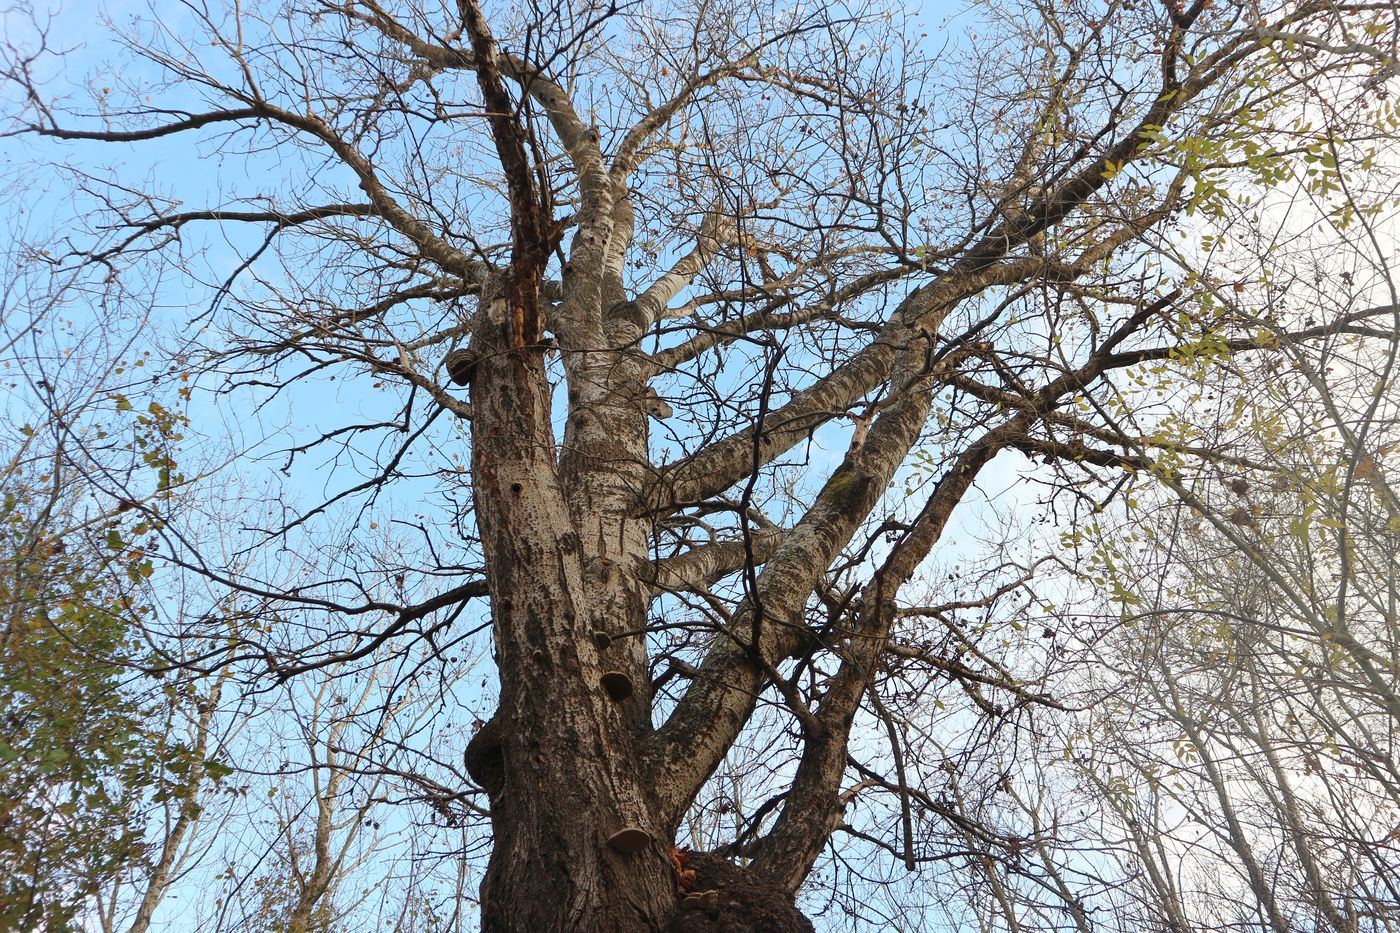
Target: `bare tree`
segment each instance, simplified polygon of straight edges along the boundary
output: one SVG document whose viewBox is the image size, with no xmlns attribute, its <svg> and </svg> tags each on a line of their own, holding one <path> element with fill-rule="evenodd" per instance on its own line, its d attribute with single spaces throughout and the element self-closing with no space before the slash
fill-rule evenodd
<svg viewBox="0 0 1400 933">
<path fill-rule="evenodd" d="M 384 669 L 372 670 L 352 681 L 331 667 L 319 672 L 318 682 L 304 695 L 288 695 L 284 727 L 297 737 L 280 751 L 293 759 L 269 775 L 271 782 L 263 793 L 276 817 L 251 831 L 262 837 L 266 857 L 247 867 L 247 876 L 230 871 L 220 901 L 230 906 L 207 924 L 214 929 L 263 930 L 325 933 L 346 928 L 345 917 L 353 915 L 383 877 L 382 867 L 394 860 L 381 829 L 395 755 L 383 749 L 389 730 L 411 731 L 416 712 L 409 708 L 410 697 L 400 695 L 395 704 L 375 709 L 371 725 L 361 733 L 362 718 L 383 695 Z M 366 864 L 377 862 L 381 870 L 372 873 L 373 884 L 361 884 Z M 261 758 L 247 749 L 244 758 L 251 763 Z M 261 776 L 251 768 L 243 777 L 255 781 Z M 359 691 L 354 697 L 339 692 L 353 687 Z"/>
<path fill-rule="evenodd" d="M 1275 334 L 1281 321 L 1356 320 L 1323 342 L 1298 342 L 1281 335 L 1267 355 L 1204 369 L 1183 428 L 1238 456 L 1238 462 L 1167 482 L 1173 494 L 1165 509 L 1131 540 L 1118 533 L 1103 551 L 1097 571 L 1115 578 L 1122 628 L 1097 655 L 1097 677 L 1116 682 L 1080 763 L 1131 838 L 1146 896 L 1170 929 L 1391 930 L 1400 918 L 1395 832 L 1400 772 L 1394 737 L 1400 724 L 1396 674 L 1397 500 L 1390 454 L 1400 443 L 1395 381 L 1400 350 L 1392 215 L 1373 209 L 1394 191 L 1393 169 L 1364 176 L 1348 159 L 1332 157 L 1327 173 L 1302 174 L 1291 204 L 1275 204 L 1251 248 L 1216 252 L 1217 265 L 1242 271 L 1247 287 L 1219 292 L 1220 312 Z M 1251 226 L 1245 218 L 1231 218 L 1237 233 Z M 1390 320 L 1368 312 L 1382 306 Z"/>
<path fill-rule="evenodd" d="M 73 90 L 49 76 L 62 56 L 40 25 L 13 45 L 5 63 L 22 143 L 56 145 L 80 207 L 48 252 L 103 294 L 145 293 L 173 322 L 141 377 L 147 393 L 175 392 L 198 427 L 236 411 L 235 435 L 201 434 L 238 450 L 244 472 L 280 454 L 254 493 L 215 487 L 203 515 L 169 514 L 161 497 L 134 497 L 169 565 L 225 587 L 240 608 L 150 627 L 172 670 L 236 669 L 250 691 L 399 654 L 402 682 L 422 684 L 487 625 L 496 665 L 496 705 L 464 750 L 472 785 L 438 789 L 437 804 L 455 820 L 489 818 L 490 852 L 479 895 L 485 930 L 811 929 L 792 904 L 840 831 L 912 867 L 958 858 L 992 905 L 988 926 L 1033 927 L 1003 869 L 1033 855 L 1053 865 L 1048 827 L 1014 838 L 991 824 L 986 800 L 1006 782 L 978 752 L 1015 734 L 1017 721 L 1055 702 L 985 645 L 999 605 L 1023 589 L 1032 564 L 1009 552 L 931 601 L 905 592 L 990 464 L 1010 450 L 1110 477 L 1230 456 L 1209 444 L 1182 443 L 1136 422 L 1115 381 L 1158 365 L 1320 342 L 1393 311 L 1390 306 L 1266 332 L 1236 321 L 1202 336 L 1214 284 L 1186 274 L 1162 247 L 1188 211 L 1221 211 L 1231 177 L 1277 173 L 1301 134 L 1340 148 L 1376 131 L 1370 105 L 1394 74 L 1392 8 L 1326 2 L 1035 4 L 977 10 L 977 24 L 936 51 L 901 13 L 717 3 L 508 8 L 316 0 L 311 3 L 199 5 L 120 29 L 121 59 Z M 149 186 L 87 165 L 93 142 L 200 154 L 216 180 L 171 176 Z M 958 685 L 975 720 L 958 738 L 912 734 L 909 716 L 944 682 Z M 1324 87 L 1337 101 L 1325 131 L 1297 124 L 1307 90 Z M 161 486 L 196 496 L 196 472 L 165 466 Z M 1050 874 L 1060 910 L 1088 925 L 1067 882 Z M 1033 821 L 1046 810 L 1024 795 L 1010 804 Z"/>
</svg>

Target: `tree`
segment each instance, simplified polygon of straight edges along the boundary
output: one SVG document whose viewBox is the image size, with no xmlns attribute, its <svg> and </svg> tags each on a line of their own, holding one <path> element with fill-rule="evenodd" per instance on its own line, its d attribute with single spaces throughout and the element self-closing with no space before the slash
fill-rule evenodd
<svg viewBox="0 0 1400 933">
<path fill-rule="evenodd" d="M 218 743 L 209 733 L 219 679 L 180 674 L 160 683 L 142 675 L 155 659 L 142 637 L 144 621 L 160 611 L 148 601 L 154 565 L 138 542 L 150 529 L 133 500 L 108 496 L 113 487 L 144 486 L 170 464 L 169 449 L 178 438 L 181 417 L 154 404 L 140 413 L 111 385 L 102 357 L 90 351 L 115 336 L 115 328 L 79 329 L 61 316 L 80 280 L 21 249 L 10 252 L 0 317 L 0 360 L 14 374 L 6 386 L 5 462 L 0 468 L 0 595 L 0 857 L 6 870 L 0 888 L 0 923 L 12 929 L 67 930 L 94 900 L 104 929 L 111 929 L 100 903 L 132 871 L 149 882 L 139 899 L 155 904 L 182 840 L 199 817 L 197 799 Z"/>
<path fill-rule="evenodd" d="M 1237 250 L 1217 258 L 1244 272 L 1251 287 L 1219 292 L 1220 314 L 1276 334 L 1280 320 L 1355 320 L 1322 341 L 1294 341 L 1281 334 L 1268 353 L 1204 369 L 1193 405 L 1213 416 L 1195 423 L 1236 461 L 1170 484 L 1170 497 L 1136 535 L 1110 534 L 1101 543 L 1095 570 L 1113 578 L 1121 628 L 1095 650 L 1095 693 L 1115 698 L 1101 705 L 1078 762 L 1083 774 L 1112 805 L 1141 880 L 1140 900 L 1172 930 L 1217 929 L 1236 924 L 1262 930 L 1380 930 L 1393 926 L 1396 911 L 1397 761 L 1393 741 L 1400 716 L 1395 678 L 1397 553 L 1400 512 L 1388 456 L 1398 444 L 1395 379 L 1398 339 L 1392 221 L 1373 208 L 1393 197 L 1393 179 L 1360 173 L 1345 159 L 1331 159 L 1331 171 L 1305 176 L 1292 205 L 1276 205 L 1268 219 L 1235 217 Z M 1389 320 L 1366 313 L 1382 306 Z"/>
<path fill-rule="evenodd" d="M 1189 274 L 1162 243 L 1229 201 L 1231 178 L 1275 179 L 1300 145 L 1345 148 L 1372 132 L 1393 137 L 1393 106 L 1372 101 L 1394 74 L 1385 9 L 1328 2 L 1042 5 L 979 9 L 977 26 L 935 52 L 902 13 L 721 4 L 561 5 L 523 10 L 329 1 L 197 6 L 121 29 L 122 59 L 65 95 L 45 28 L 16 40 L 5 63 L 23 145 L 56 144 L 77 202 L 50 259 L 106 295 L 186 312 L 155 343 L 139 387 L 200 423 L 208 469 L 163 472 L 160 483 L 205 504 L 188 518 L 136 496 L 166 565 L 222 589 L 225 609 L 149 625 L 168 671 L 235 670 L 248 692 L 291 689 L 315 670 L 398 664 L 395 689 L 441 676 L 444 697 L 461 687 L 447 671 L 481 625 L 490 625 L 497 707 L 470 739 L 460 787 L 382 766 L 456 821 L 489 818 L 491 850 L 479 896 L 485 930 L 810 929 L 793 900 L 841 831 L 914 867 L 945 856 L 917 844 L 914 821 L 944 820 L 1001 903 L 1011 903 L 993 863 L 1026 847 L 987 830 L 971 802 L 930 792 L 940 770 L 977 772 L 975 738 L 956 756 L 902 732 L 898 711 L 926 703 L 945 678 L 967 692 L 985 738 L 1047 702 L 954 623 L 958 611 L 992 610 L 1024 587 L 1029 563 L 1009 554 L 940 605 L 905 593 L 990 465 L 1011 451 L 1116 477 L 1126 470 L 1172 478 L 1225 455 L 1134 423 L 1118 385 L 1151 369 L 1325 339 L 1356 323 L 1355 315 L 1269 332 L 1209 317 L 1212 282 Z M 93 142 L 201 154 L 215 180 L 167 175 L 142 188 L 127 170 L 89 169 Z M 281 453 L 246 493 L 212 485 L 234 452 L 244 475 Z M 1321 88 L 1334 105 L 1326 125 L 1305 125 L 1299 110 Z M 215 423 L 231 403 L 240 421 L 225 439 Z M 700 853 L 671 852 L 687 822 Z M 440 776 L 452 770 L 438 750 L 418 748 Z"/>
</svg>

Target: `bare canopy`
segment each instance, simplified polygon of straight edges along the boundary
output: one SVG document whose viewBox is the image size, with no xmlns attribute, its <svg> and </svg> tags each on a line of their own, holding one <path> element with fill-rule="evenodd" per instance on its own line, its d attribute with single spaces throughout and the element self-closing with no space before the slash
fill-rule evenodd
<svg viewBox="0 0 1400 933">
<path fill-rule="evenodd" d="M 484 930 L 811 930 L 794 900 L 841 833 L 911 869 L 946 857 L 1013 864 L 1023 847 L 989 833 L 925 776 L 944 766 L 900 727 L 885 702 L 932 703 L 938 684 L 955 685 L 986 730 L 1058 701 L 992 660 L 955 618 L 1021 592 L 1036 568 L 1012 553 L 932 606 L 920 571 L 939 559 L 955 510 L 1010 452 L 1102 481 L 1102 507 L 1127 478 L 1250 466 L 1245 455 L 1159 432 L 1123 380 L 1174 365 L 1327 339 L 1392 307 L 1260 328 L 1211 316 L 1221 285 L 1167 250 L 1188 212 L 1210 217 L 1229 201 L 1228 178 L 1263 182 L 1318 132 L 1340 149 L 1374 133 L 1366 107 L 1395 69 L 1389 6 L 1311 0 L 1270 5 L 1218 0 L 988 5 L 931 26 L 897 10 L 720 2 L 534 5 L 316 0 L 197 5 L 121 28 L 130 68 L 98 73 L 71 95 L 54 90 L 58 50 L 41 30 L 10 49 L 4 65 L 24 145 L 68 164 L 83 212 L 44 260 L 87 278 L 89 301 L 149 302 L 159 349 L 121 398 L 176 393 L 211 461 L 227 441 L 200 413 L 238 410 L 236 473 L 266 497 L 220 502 L 196 471 L 118 494 L 163 567 L 207 586 L 220 610 L 151 624 L 163 672 L 226 673 L 250 697 L 399 662 L 390 690 L 462 695 L 442 665 L 489 629 L 495 709 L 455 746 L 407 744 L 422 761 L 341 765 L 429 796 L 449 825 L 489 825 L 490 854 L 479 893 Z M 201 160 L 195 172 L 140 180 L 84 167 L 109 152 Z M 1325 130 L 1296 122 L 1322 86 L 1334 105 Z M 874 797 L 895 817 L 863 825 L 851 807 Z M 946 825 L 946 852 L 918 842 L 914 826 Z M 288 424 L 267 427 L 284 399 Z"/>
</svg>

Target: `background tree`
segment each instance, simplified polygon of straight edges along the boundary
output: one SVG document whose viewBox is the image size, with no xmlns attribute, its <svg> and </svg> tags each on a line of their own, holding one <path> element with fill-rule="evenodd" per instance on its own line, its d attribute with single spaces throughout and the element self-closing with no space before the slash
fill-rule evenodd
<svg viewBox="0 0 1400 933">
<path fill-rule="evenodd" d="M 121 337 L 116 328 L 86 328 L 63 316 L 65 307 L 86 298 L 80 278 L 22 246 L 10 252 L 0 327 L 0 358 L 11 376 L 6 385 L 5 462 L 0 468 L 0 609 L 0 852 L 6 869 L 0 887 L 0 923 L 15 929 L 65 930 L 91 907 L 95 923 L 112 928 L 105 901 L 133 873 L 143 880 L 136 897 L 153 908 L 170 875 L 173 859 L 200 813 L 199 793 L 226 768 L 216 761 L 219 739 L 211 730 L 220 679 L 176 670 L 162 681 L 146 675 L 157 660 L 143 635 L 146 625 L 163 612 L 178 613 L 176 593 L 166 591 L 167 606 L 154 605 L 150 582 L 156 565 L 144 548 L 154 529 L 133 497 L 170 498 L 170 451 L 179 441 L 182 417 L 154 403 L 139 413 L 110 377 L 104 356 Z"/>
<path fill-rule="evenodd" d="M 1122 389 L 1152 369 L 1325 340 L 1394 312 L 1390 304 L 1303 324 L 1213 318 L 1210 281 L 1165 246 L 1191 212 L 1225 212 L 1235 178 L 1272 181 L 1303 153 L 1334 173 L 1338 151 L 1395 133 L 1393 105 L 1373 102 L 1395 71 L 1388 9 L 1329 3 L 1036 5 L 977 10 L 977 25 L 936 51 L 903 15 L 745 5 L 557 6 L 516 10 L 350 1 L 199 7 L 118 28 L 123 53 L 82 86 L 63 86 L 62 54 L 39 25 L 13 42 L 6 66 L 21 146 L 56 146 L 76 203 L 49 257 L 99 295 L 162 315 L 141 388 L 201 428 L 188 468 L 157 452 L 158 487 L 194 504 L 181 514 L 162 497 L 130 497 L 170 571 L 211 584 L 208 607 L 146 624 L 160 672 L 232 671 L 244 702 L 294 695 L 315 672 L 394 671 L 372 711 L 399 709 L 396 693 L 437 694 L 435 720 L 355 767 L 384 775 L 451 826 L 489 824 L 490 852 L 479 893 L 486 930 L 808 929 L 792 900 L 812 875 L 845 872 L 839 832 L 905 866 L 954 859 L 1002 925 L 1090 923 L 1042 808 L 995 765 L 1057 701 L 1039 687 L 1063 659 L 1043 656 L 1039 677 L 1014 672 L 1005 601 L 1024 591 L 1036 557 L 1010 547 L 918 594 L 909 583 L 945 552 L 952 514 L 1012 451 L 1085 469 L 1121 491 L 1125 469 L 1172 483 L 1234 454 L 1158 429 L 1151 395 Z M 96 170 L 93 143 L 202 155 L 213 179 L 170 174 L 137 186 L 131 166 Z M 488 629 L 497 675 L 489 711 L 461 680 L 479 633 Z M 916 726 L 947 682 L 969 703 L 934 732 Z M 1020 908 L 1027 886 L 1005 880 L 1030 858 L 1048 898 Z M 707 849 L 678 871 L 669 848 L 685 841 Z M 1299 116 L 1320 92 L 1332 105 L 1325 125 Z M 1032 822 L 1021 835 L 997 827 L 1006 805 Z"/>
<path fill-rule="evenodd" d="M 1237 456 L 1236 463 L 1169 482 L 1173 501 L 1135 537 L 1105 543 L 1095 564 L 1121 595 L 1121 628 L 1094 653 L 1096 690 L 1112 681 L 1080 763 L 1116 812 L 1141 880 L 1141 902 L 1172 929 L 1387 930 L 1396 920 L 1396 673 L 1397 500 L 1388 456 L 1397 443 L 1395 368 L 1397 349 L 1393 219 L 1375 207 L 1394 199 L 1391 173 L 1366 173 L 1323 149 L 1308 160 L 1291 204 L 1273 203 L 1249 249 L 1248 220 L 1232 216 L 1238 252 L 1215 251 L 1216 269 L 1228 262 L 1248 285 L 1215 291 L 1219 315 L 1276 335 L 1283 321 L 1351 321 L 1325 340 L 1301 342 L 1280 336 L 1267 354 L 1203 368 L 1189 407 L 1202 417 L 1183 425 Z"/>
</svg>

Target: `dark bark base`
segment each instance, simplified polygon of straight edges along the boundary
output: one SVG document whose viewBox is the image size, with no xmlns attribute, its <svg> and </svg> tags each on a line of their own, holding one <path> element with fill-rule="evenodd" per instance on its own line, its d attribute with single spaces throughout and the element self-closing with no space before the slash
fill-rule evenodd
<svg viewBox="0 0 1400 933">
<path fill-rule="evenodd" d="M 812 923 L 796 909 L 792 895 L 784 889 L 712 853 L 689 853 L 687 867 L 696 870 L 696 879 L 690 888 L 691 892 L 717 891 L 714 909 L 681 909 L 670 926 L 669 933 L 815 933 Z"/>
</svg>

